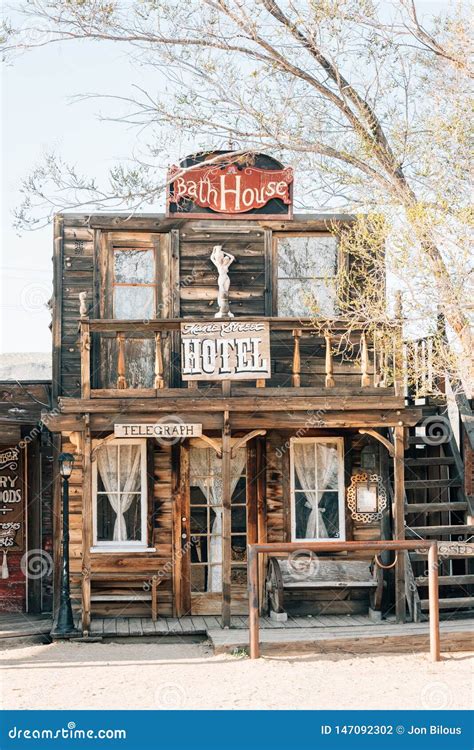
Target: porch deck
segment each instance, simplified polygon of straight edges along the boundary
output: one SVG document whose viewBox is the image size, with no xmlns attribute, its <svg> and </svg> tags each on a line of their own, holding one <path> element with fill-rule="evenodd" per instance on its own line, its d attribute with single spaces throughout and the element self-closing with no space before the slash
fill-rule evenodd
<svg viewBox="0 0 474 750">
<path fill-rule="evenodd" d="M 262 653 L 278 655 L 301 653 L 391 653 L 429 650 L 429 627 L 427 622 L 398 624 L 392 618 L 375 623 L 363 615 L 323 615 L 311 617 L 290 617 L 286 623 L 276 622 L 262 617 L 260 623 L 260 641 Z M 149 618 L 132 617 L 128 618 L 93 618 L 90 633 L 90 639 L 158 637 L 179 639 L 192 637 L 208 640 L 216 654 L 249 649 L 248 617 L 233 616 L 231 629 L 221 629 L 219 618 L 211 616 L 187 616 L 182 618 L 160 617 L 155 623 Z M 20 614 L 0 615 L 0 640 L 35 636 L 49 639 L 52 626 L 51 617 Z M 457 619 L 440 622 L 441 652 L 472 651 L 474 646 L 474 618 Z"/>
</svg>

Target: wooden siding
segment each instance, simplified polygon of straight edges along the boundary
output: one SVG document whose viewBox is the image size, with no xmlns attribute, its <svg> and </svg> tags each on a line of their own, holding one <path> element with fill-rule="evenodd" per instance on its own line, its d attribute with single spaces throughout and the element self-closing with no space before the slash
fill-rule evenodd
<svg viewBox="0 0 474 750">
<path fill-rule="evenodd" d="M 180 261 L 180 308 L 182 317 L 191 318 L 213 317 L 217 309 L 217 271 L 210 259 L 213 246 L 218 244 L 236 257 L 230 268 L 230 309 L 236 317 L 247 316 L 262 316 L 271 312 L 265 310 L 265 257 L 264 232 L 260 227 L 251 226 L 244 234 L 232 231 L 232 226 L 227 226 L 222 221 L 222 230 L 209 232 L 196 221 L 185 225 L 180 233 L 179 251 Z"/>
<path fill-rule="evenodd" d="M 149 552 L 91 553 L 91 572 L 127 572 L 144 575 L 144 581 L 156 574 L 163 580 L 158 589 L 158 615 L 172 615 L 172 535 L 171 448 L 154 444 L 149 469 L 153 491 L 151 515 L 151 544 L 157 551 Z M 72 593 L 75 606 L 80 608 L 80 591 L 79 578 L 82 567 L 82 486 L 83 464 L 82 455 L 76 453 L 76 460 L 70 483 L 70 562 L 73 579 Z M 124 602 L 126 603 L 92 603 L 92 615 L 108 615 L 121 613 L 126 616 L 142 615 L 147 616 L 150 612 L 147 604 Z M 75 452 L 75 447 L 63 436 L 62 451 Z"/>
</svg>

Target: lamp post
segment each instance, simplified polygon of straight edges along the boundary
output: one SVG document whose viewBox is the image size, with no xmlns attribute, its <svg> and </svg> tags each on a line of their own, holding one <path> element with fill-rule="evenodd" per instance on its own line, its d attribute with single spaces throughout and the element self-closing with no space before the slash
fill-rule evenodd
<svg viewBox="0 0 474 750">
<path fill-rule="evenodd" d="M 70 597 L 69 554 L 69 479 L 72 472 L 74 460 L 74 456 L 69 453 L 61 453 L 59 456 L 59 469 L 62 480 L 62 513 L 63 517 L 62 530 L 62 563 L 60 597 L 60 603 L 55 634 L 64 636 L 75 635 L 77 632 L 74 626 L 74 622 Z"/>
</svg>

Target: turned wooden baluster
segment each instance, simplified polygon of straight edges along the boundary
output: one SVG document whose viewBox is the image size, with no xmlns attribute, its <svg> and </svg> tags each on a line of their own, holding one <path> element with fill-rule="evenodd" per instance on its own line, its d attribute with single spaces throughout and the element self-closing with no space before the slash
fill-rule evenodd
<svg viewBox="0 0 474 750">
<path fill-rule="evenodd" d="M 426 340 L 422 339 L 421 343 L 420 364 L 420 385 L 421 395 L 426 397 L 427 377 L 427 353 Z"/>
<path fill-rule="evenodd" d="M 418 341 L 413 341 L 413 369 L 414 391 L 414 397 L 415 399 L 419 397 L 419 383 L 420 385 L 419 376 L 419 356 Z"/>
<path fill-rule="evenodd" d="M 82 399 L 89 399 L 90 397 L 91 386 L 90 379 L 90 351 L 91 347 L 90 326 L 88 319 L 83 319 L 80 324 L 81 338 L 80 337 L 81 359 L 81 395 Z"/>
<path fill-rule="evenodd" d="M 333 375 L 333 366 L 331 346 L 331 338 L 329 334 L 326 334 L 325 337 L 326 346 L 325 367 L 326 375 L 325 380 L 325 384 L 326 388 L 331 388 L 335 386 L 335 381 Z"/>
<path fill-rule="evenodd" d="M 118 348 L 117 376 L 117 389 L 126 389 L 127 385 L 125 375 L 125 337 L 123 332 L 118 332 L 116 337 Z"/>
<path fill-rule="evenodd" d="M 378 388 L 379 382 L 378 360 L 377 351 L 377 331 L 374 330 L 373 337 L 373 386 Z"/>
<path fill-rule="evenodd" d="M 380 365 L 380 376 L 379 387 L 387 387 L 388 371 L 388 361 L 387 342 L 384 336 L 384 332 L 382 330 L 381 335 Z"/>
<path fill-rule="evenodd" d="M 154 385 L 155 389 L 163 389 L 164 387 L 163 360 L 162 343 L 161 331 L 157 331 L 155 334 L 155 374 Z"/>
<path fill-rule="evenodd" d="M 301 368 L 300 345 L 300 338 L 302 334 L 301 329 L 296 329 L 292 331 L 294 346 L 293 356 L 292 371 L 292 387 L 299 388 L 301 384 Z"/>
<path fill-rule="evenodd" d="M 433 339 L 434 338 L 430 337 L 427 342 L 427 356 L 428 360 L 427 367 L 427 389 L 429 394 L 433 394 Z"/>
<path fill-rule="evenodd" d="M 402 351 L 402 364 L 403 386 L 403 394 L 405 398 L 409 398 L 409 378 L 408 371 L 409 367 L 408 363 L 409 357 L 409 349 L 408 344 L 404 343 Z"/>
<path fill-rule="evenodd" d="M 361 387 L 370 387 L 369 363 L 369 359 L 367 339 L 366 334 L 362 332 L 361 339 Z"/>
</svg>

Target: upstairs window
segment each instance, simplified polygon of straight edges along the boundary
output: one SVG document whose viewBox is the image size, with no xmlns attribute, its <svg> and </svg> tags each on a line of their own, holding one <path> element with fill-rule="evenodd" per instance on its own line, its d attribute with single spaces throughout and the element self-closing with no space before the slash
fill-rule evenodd
<svg viewBox="0 0 474 750">
<path fill-rule="evenodd" d="M 113 317 L 117 319 L 151 319 L 155 317 L 157 308 L 156 299 L 157 288 L 155 254 L 154 248 L 120 248 L 114 247 L 113 252 Z"/>
<path fill-rule="evenodd" d="M 337 317 L 336 297 L 336 280 L 338 247 L 337 238 L 329 235 L 279 237 L 276 241 L 278 262 L 277 279 L 278 313 L 279 317 Z"/>
</svg>

